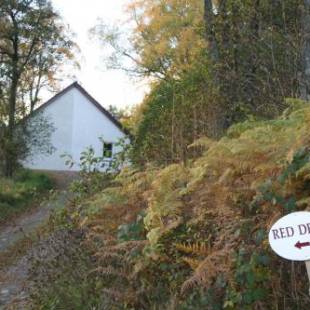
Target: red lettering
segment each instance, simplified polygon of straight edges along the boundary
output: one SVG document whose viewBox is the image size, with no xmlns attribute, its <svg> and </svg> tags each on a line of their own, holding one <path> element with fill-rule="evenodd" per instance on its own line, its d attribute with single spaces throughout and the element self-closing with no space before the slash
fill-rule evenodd
<svg viewBox="0 0 310 310">
<path fill-rule="evenodd" d="M 302 224 L 298 225 L 299 230 L 299 234 L 301 235 L 305 235 L 307 233 L 307 229 L 306 225 Z"/>
<path fill-rule="evenodd" d="M 273 229 L 272 232 L 273 232 L 273 236 L 275 240 L 278 239 L 280 239 L 280 237 L 278 233 L 279 233 L 277 229 Z"/>
<path fill-rule="evenodd" d="M 285 229 L 284 228 L 280 228 L 281 238 L 285 238 L 286 237 L 285 234 Z"/>
<path fill-rule="evenodd" d="M 294 231 L 293 227 L 286 227 L 286 229 L 287 237 L 291 237 L 294 236 Z"/>
</svg>

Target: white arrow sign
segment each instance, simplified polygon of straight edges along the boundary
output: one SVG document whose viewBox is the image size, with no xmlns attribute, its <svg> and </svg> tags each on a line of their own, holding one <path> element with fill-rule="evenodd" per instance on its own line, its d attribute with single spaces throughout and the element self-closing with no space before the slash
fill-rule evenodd
<svg viewBox="0 0 310 310">
<path fill-rule="evenodd" d="M 269 242 L 273 250 L 280 256 L 284 258 L 289 260 L 300 261 L 305 261 L 310 260 L 310 212 L 295 212 L 285 216 L 280 219 L 274 224 L 270 230 L 269 235 Z"/>
<path fill-rule="evenodd" d="M 295 212 L 285 216 L 278 220 L 271 228 L 269 232 L 269 242 L 273 250 L 280 256 L 284 258 L 289 260 L 300 261 L 305 261 L 308 277 L 310 282 L 310 212 L 301 211 L 303 212 Z M 309 296 L 310 294 L 310 288 L 309 290 Z"/>
</svg>

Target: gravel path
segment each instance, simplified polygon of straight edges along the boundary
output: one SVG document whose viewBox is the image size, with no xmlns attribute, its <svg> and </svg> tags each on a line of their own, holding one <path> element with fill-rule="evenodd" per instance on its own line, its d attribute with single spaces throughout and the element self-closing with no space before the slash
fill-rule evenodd
<svg viewBox="0 0 310 310">
<path fill-rule="evenodd" d="M 24 215 L 16 219 L 11 223 L 0 230 L 0 254 L 11 247 L 17 242 L 23 239 L 36 231 L 48 218 L 52 210 L 62 207 L 67 199 L 67 194 L 64 192 L 59 194 L 57 198 L 53 201 L 44 203 L 36 210 L 29 214 Z M 28 267 L 26 255 L 20 259 L 13 266 L 9 266 L 6 270 L 0 271 L 0 309 L 25 309 L 22 302 L 26 296 L 24 290 Z"/>
</svg>

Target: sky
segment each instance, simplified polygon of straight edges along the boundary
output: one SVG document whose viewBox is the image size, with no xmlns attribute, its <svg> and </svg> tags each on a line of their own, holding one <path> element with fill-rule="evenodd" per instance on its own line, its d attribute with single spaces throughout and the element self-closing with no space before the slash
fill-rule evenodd
<svg viewBox="0 0 310 310">
<path fill-rule="evenodd" d="M 127 76 L 125 72 L 112 70 L 106 71 L 103 62 L 103 51 L 97 42 L 90 40 L 88 33 L 90 28 L 94 27 L 100 17 L 105 23 L 110 24 L 120 23 L 125 21 L 124 6 L 131 0 L 52 0 L 55 8 L 63 18 L 65 23 L 68 24 L 71 29 L 75 34 L 75 41 L 79 46 L 81 53 L 78 58 L 81 70 L 75 72 L 76 80 L 97 100 L 105 107 L 113 105 L 119 108 L 130 107 L 141 102 L 146 91 L 146 86 L 133 81 Z M 65 80 L 62 86 L 65 87 L 74 81 Z"/>
</svg>

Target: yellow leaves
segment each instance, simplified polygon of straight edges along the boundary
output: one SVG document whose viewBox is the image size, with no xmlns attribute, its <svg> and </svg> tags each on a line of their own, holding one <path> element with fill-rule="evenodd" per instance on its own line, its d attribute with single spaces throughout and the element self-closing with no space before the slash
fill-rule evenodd
<svg viewBox="0 0 310 310">
<path fill-rule="evenodd" d="M 231 179 L 232 175 L 233 177 L 234 171 L 234 170 L 230 168 L 227 168 L 225 171 L 220 177 L 218 181 L 219 184 L 225 184 L 228 179 Z"/>
<path fill-rule="evenodd" d="M 210 252 L 210 248 L 208 243 L 204 243 L 200 242 L 201 243 L 197 243 L 189 244 L 179 243 L 175 244 L 176 249 L 182 252 L 187 254 L 191 254 L 203 256 L 207 256 Z"/>
<path fill-rule="evenodd" d="M 204 25 L 203 20 L 203 2 L 198 0 L 178 0 L 152 1 L 154 0 L 138 1 L 133 1 L 127 6 L 127 10 L 135 24 L 134 34 L 131 40 L 139 54 L 143 64 L 147 67 L 159 70 L 167 70 L 172 75 L 176 75 L 185 70 L 189 70 L 194 61 L 197 61 L 206 43 L 203 34 Z"/>
<path fill-rule="evenodd" d="M 182 260 L 189 265 L 192 270 L 194 270 L 199 266 L 200 262 L 200 260 L 187 257 L 183 257 Z"/>
<path fill-rule="evenodd" d="M 197 286 L 207 287 L 214 280 L 216 276 L 220 273 L 224 274 L 228 272 L 231 263 L 229 263 L 230 258 L 226 249 L 224 248 L 223 250 L 215 251 L 203 260 L 199 264 L 195 270 L 193 275 L 187 280 L 183 284 L 181 288 L 181 293 L 183 294 L 187 292 Z"/>
<path fill-rule="evenodd" d="M 181 165 L 171 165 L 159 172 L 153 182 L 150 190 L 148 194 L 148 199 L 149 211 L 147 217 L 145 218 L 145 222 L 150 229 L 155 223 L 155 226 L 160 225 L 160 223 L 164 217 L 170 216 L 174 217 L 174 216 L 179 214 L 179 210 L 182 206 L 182 203 L 180 194 L 186 187 L 187 183 L 188 171 L 186 168 Z"/>
<path fill-rule="evenodd" d="M 79 227 L 82 228 L 84 228 L 85 227 L 87 223 L 89 218 L 87 216 L 79 223 Z"/>
<path fill-rule="evenodd" d="M 161 229 L 162 228 L 158 227 L 153 229 L 147 234 L 147 239 L 149 240 L 150 244 L 154 245 L 157 244 L 158 241 L 161 235 Z"/>
<path fill-rule="evenodd" d="M 234 266 L 233 253 L 244 246 L 250 251 L 256 247 L 267 249 L 268 245 L 266 238 L 257 246 L 253 238 L 258 229 L 267 229 L 283 214 L 283 209 L 277 207 L 279 203 L 274 197 L 266 202 L 260 189 L 263 181 L 276 180 L 288 163 L 292 163 L 297 149 L 302 145 L 306 147 L 310 145 L 308 136 L 310 108 L 303 110 L 303 119 L 297 111 L 283 119 L 242 126 L 229 136 L 217 141 L 202 137 L 189 147 L 202 147 L 208 150 L 201 157 L 185 167 L 181 164 L 174 164 L 162 169 L 150 167 L 143 172 L 127 168 L 120 174 L 111 188 L 101 193 L 102 197 L 94 199 L 92 203 L 97 204 L 103 211 L 101 222 L 91 218 L 92 225 L 90 229 L 108 234 L 115 231 L 115 226 L 126 219 L 132 208 L 137 205 L 147 209 L 143 227 L 147 230 L 147 240 L 134 245 L 127 242 L 111 246 L 103 246 L 98 257 L 103 262 L 116 261 L 119 256 L 137 247 L 142 254 L 133 270 L 135 276 L 146 275 L 150 270 L 148 264 L 151 258 L 157 262 L 167 260 L 173 264 L 183 262 L 194 272 L 183 284 L 181 290 L 183 294 L 195 287 L 210 287 L 220 274 L 224 276 L 229 284 L 233 285 Z M 296 196 L 298 209 L 310 208 L 310 199 L 301 186 L 310 179 L 310 164 L 306 163 L 297 173 L 291 176 L 286 185 L 274 184 L 270 181 L 270 189 L 283 194 L 284 199 L 292 195 Z M 115 271 L 103 268 L 102 272 L 108 275 Z M 257 201 L 254 211 L 250 210 L 252 201 Z M 80 223 L 87 226 L 89 221 Z M 295 195 L 298 189 L 302 194 Z M 122 195 L 122 200 L 115 198 Z M 189 243 L 181 243 L 188 239 Z M 105 250 L 110 251 L 105 256 Z M 176 230 L 177 226 L 183 229 Z"/>
<path fill-rule="evenodd" d="M 310 163 L 305 164 L 302 168 L 297 171 L 296 176 L 297 179 L 302 179 L 304 181 L 309 181 L 310 179 Z"/>
</svg>

